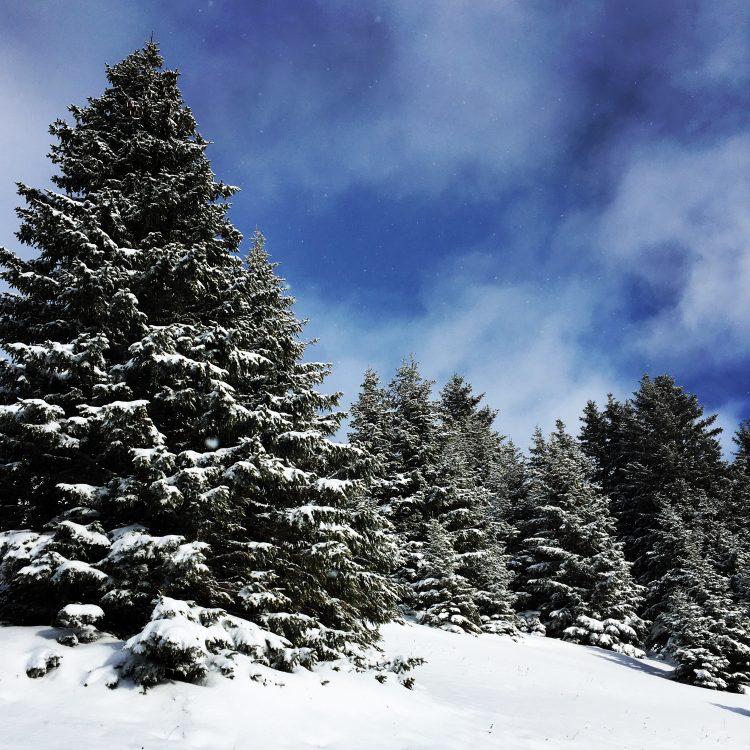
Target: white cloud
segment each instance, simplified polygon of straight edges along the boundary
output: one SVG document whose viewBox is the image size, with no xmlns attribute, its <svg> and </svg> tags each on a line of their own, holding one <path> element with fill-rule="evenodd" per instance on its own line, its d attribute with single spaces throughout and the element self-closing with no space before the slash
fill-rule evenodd
<svg viewBox="0 0 750 750">
<path fill-rule="evenodd" d="M 725 457 L 731 458 L 736 450 L 737 446 L 733 443 L 733 437 L 743 416 L 744 406 L 743 402 L 734 400 L 727 402 L 716 409 L 717 419 L 714 426 L 722 428 L 720 440 Z"/>
<path fill-rule="evenodd" d="M 162 14 L 149 7 L 139 7 L 136 3 L 104 5 L 96 0 L 73 0 L 63 3 L 24 3 L 9 10 L 0 31 L 0 100 L 3 106 L 0 122 L 0 244 L 19 249 L 13 234 L 19 226 L 13 208 L 19 204 L 15 184 L 19 181 L 39 187 L 49 187 L 53 166 L 46 157 L 52 140 L 47 127 L 55 120 L 68 115 L 67 108 L 71 103 L 82 104 L 88 95 L 97 95 L 105 87 L 105 63 L 115 63 L 144 42 Z"/>
<path fill-rule="evenodd" d="M 424 4 L 398 2 L 387 4 L 382 22 L 385 27 L 382 56 L 373 53 L 367 74 L 333 77 L 324 68 L 283 61 L 269 69 L 243 94 L 252 104 L 252 121 L 264 135 L 244 144 L 243 162 L 252 178 L 255 192 L 270 195 L 291 185 L 315 193 L 337 194 L 354 185 L 386 187 L 391 196 L 434 196 L 451 184 L 474 196 L 496 196 L 497 191 L 532 181 L 535 173 L 557 155 L 562 136 L 577 113 L 564 91 L 570 84 L 558 63 L 564 56 L 560 19 L 519 2 L 489 2 L 483 1 Z M 272 135 L 278 123 L 284 123 L 284 138 Z M 290 92 L 307 92 L 304 96 L 290 96 Z"/>
<path fill-rule="evenodd" d="M 454 371 L 464 375 L 493 407 L 501 409 L 497 427 L 525 448 L 536 425 L 549 430 L 560 416 L 574 433 L 578 430 L 578 416 L 589 397 L 602 401 L 610 390 L 621 396 L 627 393 L 608 362 L 591 354 L 582 339 L 593 325 L 599 302 L 583 284 L 573 280 L 545 289 L 523 284 L 506 284 L 482 277 L 482 259 L 465 258 L 462 265 L 473 270 L 457 274 L 455 265 L 445 269 L 437 281 L 425 283 L 421 296 L 424 312 L 406 320 L 384 314 L 376 318 L 364 316 L 353 303 L 334 304 L 318 299 L 311 289 L 303 292 L 300 307 L 311 319 L 309 332 L 322 341 L 311 352 L 312 357 L 332 360 L 335 369 L 328 387 L 342 390 L 348 398 L 356 395 L 365 367 L 374 366 L 385 380 L 390 378 L 401 357 L 413 352 L 421 363 L 424 376 L 438 380 L 438 388 Z"/>
<path fill-rule="evenodd" d="M 750 136 L 741 135 L 696 150 L 671 144 L 636 152 L 618 187 L 613 202 L 597 221 L 596 243 L 604 249 L 605 265 L 616 273 L 633 273 L 640 277 L 665 306 L 638 330 L 638 345 L 648 353 L 666 353 L 679 359 L 708 349 L 715 360 L 721 361 L 750 354 L 750 340 L 746 335 L 750 324 L 750 207 Z"/>
</svg>

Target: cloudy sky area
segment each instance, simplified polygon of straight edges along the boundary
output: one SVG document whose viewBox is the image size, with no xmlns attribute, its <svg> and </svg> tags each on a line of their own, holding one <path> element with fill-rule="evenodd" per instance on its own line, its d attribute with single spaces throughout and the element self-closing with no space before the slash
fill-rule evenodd
<svg viewBox="0 0 750 750">
<path fill-rule="evenodd" d="M 740 418 L 750 416 L 750 43 L 750 3 L 738 2 L 535 0 L 376 1 L 114 2 L 0 0 L 0 145 L 0 243 L 15 247 L 14 180 L 43 185 L 49 177 L 47 125 L 73 103 L 102 91 L 105 62 L 114 63 L 154 34 L 170 66 L 183 71 L 182 89 L 212 147 L 210 154 L 219 177 L 244 188 L 234 202 L 233 220 L 248 235 L 258 225 L 319 342 L 314 357 L 335 362 L 332 385 L 352 396 L 367 365 L 389 377 L 403 355 L 413 351 L 427 375 L 442 383 L 453 371 L 463 372 L 500 412 L 498 427 L 524 447 L 535 424 L 548 428 L 559 415 L 573 426 L 586 399 L 630 393 L 643 373 L 669 372 L 701 398 L 731 432 Z"/>
</svg>

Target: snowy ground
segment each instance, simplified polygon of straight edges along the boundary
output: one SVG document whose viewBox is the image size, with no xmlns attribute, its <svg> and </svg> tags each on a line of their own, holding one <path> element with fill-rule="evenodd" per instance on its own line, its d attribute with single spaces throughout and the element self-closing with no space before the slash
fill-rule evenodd
<svg viewBox="0 0 750 750">
<path fill-rule="evenodd" d="M 415 671 L 417 682 L 412 692 L 392 681 L 381 686 L 371 675 L 324 672 L 274 676 L 285 686 L 263 686 L 249 680 L 216 678 L 211 688 L 181 684 L 160 686 L 145 696 L 126 685 L 111 691 L 87 675 L 106 662 L 118 643 L 100 643 L 71 649 L 56 645 L 51 629 L 0 627 L 0 748 L 18 750 L 141 750 L 190 748 L 256 750 L 335 748 L 342 750 L 428 750 L 555 748 L 689 750 L 693 748 L 750 749 L 750 698 L 680 685 L 664 679 L 667 669 L 660 663 L 634 660 L 607 652 L 540 638 L 528 638 L 518 643 L 494 636 L 461 636 L 412 625 L 392 624 L 383 629 L 388 654 L 423 655 L 429 662 Z M 64 655 L 59 669 L 34 681 L 24 674 L 29 655 L 40 647 L 50 648 Z"/>
</svg>

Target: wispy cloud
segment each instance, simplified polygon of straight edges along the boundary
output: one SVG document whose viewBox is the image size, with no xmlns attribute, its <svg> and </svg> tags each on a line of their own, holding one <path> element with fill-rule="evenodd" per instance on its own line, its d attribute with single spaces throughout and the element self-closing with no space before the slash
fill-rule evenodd
<svg viewBox="0 0 750 750">
<path fill-rule="evenodd" d="M 368 7 L 344 1 L 324 6 L 331 28 L 339 28 L 338 36 L 323 30 L 282 56 L 257 55 L 236 88 L 206 92 L 220 111 L 231 106 L 246 110 L 253 126 L 253 138 L 245 139 L 238 167 L 252 176 L 254 189 L 267 198 L 293 189 L 330 197 L 353 187 L 378 187 L 393 196 L 434 198 L 449 186 L 470 198 L 497 196 L 498 192 L 529 183 L 556 158 L 579 117 L 571 90 L 578 83 L 567 75 L 566 48 L 572 28 L 568 16 L 526 2 L 479 2 L 424 3 L 380 2 Z M 358 35 L 353 37 L 342 27 L 348 18 Z M 337 52 L 347 65 L 338 65 L 329 58 Z"/>
<path fill-rule="evenodd" d="M 375 316 L 363 314 L 353 302 L 335 304 L 317 298 L 313 290 L 305 289 L 299 305 L 311 320 L 308 332 L 321 340 L 310 352 L 313 357 L 333 361 L 335 370 L 329 386 L 341 390 L 349 397 L 356 395 L 365 367 L 374 366 L 387 381 L 402 357 L 412 352 L 421 362 L 425 376 L 438 380 L 438 388 L 453 372 L 462 372 L 500 413 L 498 428 L 525 447 L 535 426 L 551 427 L 559 416 L 577 431 L 579 414 L 588 398 L 603 399 L 609 391 L 623 397 L 631 384 L 623 384 L 607 360 L 590 352 L 585 342 L 586 335 L 596 323 L 596 312 L 601 304 L 596 292 L 577 280 L 543 289 L 527 284 L 510 285 L 487 276 L 485 258 L 470 255 L 459 263 L 447 264 L 431 281 L 427 280 L 421 290 L 422 314 L 404 319 L 391 317 L 385 312 Z"/>
<path fill-rule="evenodd" d="M 640 149 L 627 167 L 611 204 L 594 221 L 597 227 L 596 242 L 607 249 L 606 262 L 609 269 L 639 276 L 659 301 L 655 313 L 643 322 L 636 344 L 649 352 L 667 352 L 675 359 L 706 352 L 715 362 L 750 355 L 750 341 L 747 336 L 750 319 L 750 207 L 750 133 L 728 137 L 705 147 L 690 148 L 670 143 Z"/>
</svg>

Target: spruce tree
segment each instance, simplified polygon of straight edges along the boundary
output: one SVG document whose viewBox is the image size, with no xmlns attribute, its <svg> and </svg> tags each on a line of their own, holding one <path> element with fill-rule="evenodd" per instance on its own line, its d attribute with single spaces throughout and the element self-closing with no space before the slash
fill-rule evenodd
<svg viewBox="0 0 750 750">
<path fill-rule="evenodd" d="M 738 604 L 730 591 L 727 581 L 701 553 L 697 543 L 688 539 L 680 550 L 675 550 L 679 555 L 679 573 L 673 572 L 674 581 L 656 625 L 657 630 L 669 636 L 665 650 L 676 664 L 673 679 L 705 688 L 743 692 L 750 683 L 750 618 L 746 605 Z"/>
<path fill-rule="evenodd" d="M 716 547 L 722 550 L 723 555 L 720 561 L 720 567 L 729 579 L 731 589 L 737 601 L 750 607 L 750 422 L 744 421 L 739 427 L 733 439 L 737 447 L 733 460 L 729 467 L 727 485 L 719 512 L 719 522 L 713 530 Z"/>
<path fill-rule="evenodd" d="M 412 356 L 405 360 L 399 368 L 389 386 L 387 396 L 391 414 L 389 429 L 390 438 L 387 458 L 389 473 L 394 479 L 394 497 L 401 497 L 408 505 L 408 498 L 416 491 L 425 486 L 425 473 L 428 467 L 433 464 L 438 451 L 437 434 L 437 421 L 432 398 L 433 382 L 422 377 L 418 364 Z"/>
<path fill-rule="evenodd" d="M 468 463 L 468 468 L 482 484 L 492 491 L 494 495 L 505 494 L 506 497 L 494 499 L 498 505 L 509 505 L 515 501 L 522 485 L 522 474 L 520 454 L 510 441 L 495 430 L 493 424 L 499 412 L 486 405 L 481 405 L 484 395 L 474 394 L 472 386 L 460 375 L 453 375 L 442 389 L 437 407 L 443 434 L 454 432 L 460 435 L 464 455 Z"/>
<path fill-rule="evenodd" d="M 357 400 L 352 404 L 349 434 L 349 438 L 351 442 L 364 449 L 377 459 L 383 459 L 387 451 L 388 441 L 387 433 L 390 416 L 386 391 L 380 385 L 380 380 L 376 370 L 368 369 L 365 373 Z"/>
<path fill-rule="evenodd" d="M 376 639 L 376 625 L 389 617 L 396 595 L 386 576 L 391 549 L 374 508 L 362 499 L 363 463 L 359 452 L 330 440 L 342 417 L 333 411 L 339 398 L 318 392 L 328 367 L 302 361 L 301 324 L 257 234 L 246 263 L 240 257 L 242 234 L 228 221 L 228 200 L 236 189 L 215 180 L 192 114 L 181 98 L 175 71 L 164 70 L 157 46 L 151 43 L 107 70 L 108 88 L 84 107 L 71 107 L 73 124 L 58 120 L 52 126 L 56 192 L 21 186 L 19 241 L 38 252 L 28 261 L 3 248 L 4 280 L 15 290 L 0 299 L 0 341 L 9 358 L 0 362 L 0 493 L 2 508 L 0 617 L 11 622 L 63 622 L 90 638 L 93 624 L 128 638 L 124 671 L 147 685 L 164 678 L 199 679 L 210 669 L 231 673 L 238 652 L 282 669 L 352 653 Z M 82 620 L 76 606 L 95 607 Z"/>
<path fill-rule="evenodd" d="M 623 405 L 611 399 L 603 413 L 588 405 L 583 417 L 582 440 L 587 454 L 596 459 L 604 485 L 611 494 L 621 536 L 645 592 L 641 614 L 654 621 L 646 644 L 676 661 L 675 679 L 717 689 L 735 690 L 746 677 L 748 574 L 747 519 L 742 456 L 746 442 L 742 426 L 735 439 L 739 447 L 738 458 L 728 472 L 721 458 L 714 417 L 705 417 L 697 399 L 677 386 L 667 375 L 652 379 L 645 376 L 633 399 Z"/>
<path fill-rule="evenodd" d="M 600 411 L 594 401 L 588 401 L 581 418 L 580 442 L 582 450 L 594 463 L 595 470 L 594 478 L 606 495 L 611 496 L 622 480 L 625 459 L 623 443 L 624 437 L 624 426 L 632 408 L 629 402 L 619 402 L 610 393 L 604 408 Z"/>
<path fill-rule="evenodd" d="M 635 394 L 623 427 L 622 456 L 623 476 L 612 496 L 621 536 L 634 567 L 634 572 L 643 583 L 648 583 L 668 571 L 653 565 L 650 553 L 657 520 L 663 504 L 667 503 L 681 513 L 686 524 L 694 522 L 704 526 L 711 521 L 716 483 L 722 473 L 721 450 L 717 439 L 720 429 L 714 427 L 715 416 L 705 417 L 696 397 L 687 393 L 668 376 L 660 376 L 652 379 L 644 375 L 639 389 Z M 697 493 L 704 493 L 705 499 L 701 507 L 696 504 Z M 689 497 L 683 491 L 689 489 Z"/>
<path fill-rule="evenodd" d="M 422 493 L 428 486 L 428 474 L 438 454 L 437 427 L 432 400 L 432 382 L 421 377 L 417 362 L 411 357 L 402 363 L 388 387 L 386 396 L 389 416 L 387 429 L 388 441 L 381 460 L 385 476 L 377 494 L 382 511 L 395 527 L 399 541 L 401 570 L 398 576 L 403 580 L 409 580 L 418 566 L 419 548 L 424 542 L 426 516 Z"/>
<path fill-rule="evenodd" d="M 471 395 L 471 387 L 458 377 L 452 379 L 436 405 L 432 400 L 431 382 L 421 377 L 417 364 L 412 357 L 400 366 L 386 393 L 380 389 L 375 373 L 367 372 L 360 395 L 352 410 L 354 415 L 350 437 L 356 446 L 375 455 L 380 472 L 370 490 L 392 523 L 400 552 L 397 580 L 402 585 L 404 607 L 422 623 L 471 632 L 516 633 L 516 620 L 501 536 L 502 525 L 496 517 L 492 494 L 487 485 L 493 472 L 494 453 L 502 447 L 502 441 L 491 429 L 494 411 L 477 407 L 482 398 Z"/>
<path fill-rule="evenodd" d="M 465 578 L 456 571 L 455 560 L 455 551 L 448 533 L 438 520 L 433 519 L 425 523 L 424 540 L 410 587 L 410 603 L 419 623 L 455 632 L 480 633 L 480 612 L 475 603 L 472 590 Z"/>
<path fill-rule="evenodd" d="M 750 474 L 750 420 L 744 420 L 740 425 L 733 437 L 733 442 L 737 445 L 734 456 L 734 467 L 739 471 Z"/>
<path fill-rule="evenodd" d="M 491 427 L 497 413 L 486 406 L 480 406 L 483 396 L 473 394 L 471 386 L 460 376 L 454 374 L 443 389 L 437 406 L 440 419 L 440 453 L 433 482 L 433 496 L 437 506 L 437 516 L 450 534 L 456 553 L 456 567 L 474 590 L 474 599 L 482 619 L 482 627 L 486 632 L 516 634 L 518 622 L 513 610 L 514 597 L 511 591 L 505 544 L 511 534 L 507 516 L 507 507 L 511 500 L 509 477 L 507 473 L 507 448 L 504 439 Z"/>
<path fill-rule="evenodd" d="M 666 607 L 674 568 L 679 562 L 669 551 L 671 537 L 689 537 L 699 542 L 702 556 L 709 556 L 716 562 L 728 555 L 716 533 L 727 490 L 726 474 L 717 437 L 720 430 L 714 426 L 715 416 L 706 417 L 696 397 L 687 393 L 667 375 L 652 378 L 644 376 L 638 390 L 624 412 L 619 431 L 618 469 L 610 491 L 618 524 L 618 531 L 637 581 L 647 588 L 642 614 L 655 621 Z"/>
<path fill-rule="evenodd" d="M 737 447 L 733 460 L 729 467 L 727 490 L 725 497 L 725 503 L 722 509 L 722 519 L 727 522 L 732 533 L 750 545 L 750 422 L 745 421 L 739 427 L 733 439 Z"/>
<path fill-rule="evenodd" d="M 593 400 L 589 400 L 584 408 L 583 414 L 581 418 L 582 423 L 579 436 L 579 440 L 582 451 L 593 461 L 594 473 L 593 477 L 600 486 L 604 487 L 608 471 L 609 458 L 608 451 L 610 438 L 608 421 L 606 415 L 598 409 L 597 405 Z"/>
<path fill-rule="evenodd" d="M 435 500 L 435 467 L 439 456 L 438 427 L 432 396 L 432 381 L 424 379 L 414 358 L 403 360 L 389 386 L 386 396 L 389 417 L 386 432 L 388 440 L 380 462 L 384 469 L 384 478 L 374 489 L 382 511 L 393 527 L 399 552 L 396 579 L 401 587 L 403 608 L 425 624 L 440 625 L 452 629 L 478 630 L 479 616 L 474 606 L 466 607 L 466 584 L 455 572 L 452 563 L 455 551 L 444 529 L 436 531 L 437 511 Z M 444 614 L 451 611 L 451 619 L 434 618 L 435 606 Z M 444 562 L 444 580 L 440 571 L 439 560 Z M 450 602 L 451 592 L 457 596 L 456 601 Z"/>
<path fill-rule="evenodd" d="M 434 466 L 427 469 L 427 485 L 417 493 L 415 506 L 421 510 L 422 522 L 414 530 L 405 549 L 412 550 L 414 565 L 403 570 L 408 589 L 419 593 L 424 587 L 423 577 L 440 578 L 433 565 L 425 568 L 424 561 L 433 539 L 436 523 L 445 539 L 441 546 L 441 558 L 446 562 L 445 575 L 452 581 L 446 590 L 455 590 L 454 580 L 460 578 L 461 584 L 473 601 L 475 618 L 465 611 L 462 616 L 464 629 L 500 634 L 517 634 L 516 619 L 512 606 L 514 598 L 509 589 L 509 575 L 502 546 L 490 514 L 489 493 L 475 481 L 462 454 L 460 441 L 453 439 L 445 443 Z M 421 601 L 418 595 L 412 608 L 419 613 Z"/>
<path fill-rule="evenodd" d="M 389 456 L 390 437 L 388 433 L 391 416 L 390 401 L 386 389 L 381 387 L 378 374 L 373 369 L 367 369 L 358 397 L 351 407 L 351 416 L 349 434 L 349 439 L 352 445 L 361 452 L 361 461 L 368 464 L 369 474 L 368 495 L 374 505 L 382 510 L 383 503 L 387 503 L 392 486 L 389 480 L 388 472 L 390 463 Z M 385 516 L 381 514 L 390 531 L 392 530 Z"/>
<path fill-rule="evenodd" d="M 558 422 L 556 429 L 546 441 L 538 429 L 531 452 L 526 517 L 520 522 L 521 544 L 516 563 L 518 572 L 519 606 L 537 614 L 548 635 L 635 655 L 643 655 L 638 647 L 645 634 L 645 625 L 636 613 L 641 593 L 632 578 L 620 544 L 616 541 L 614 522 L 609 512 L 607 499 L 592 480 L 593 467 L 574 440 L 565 432 L 563 423 Z"/>
</svg>

